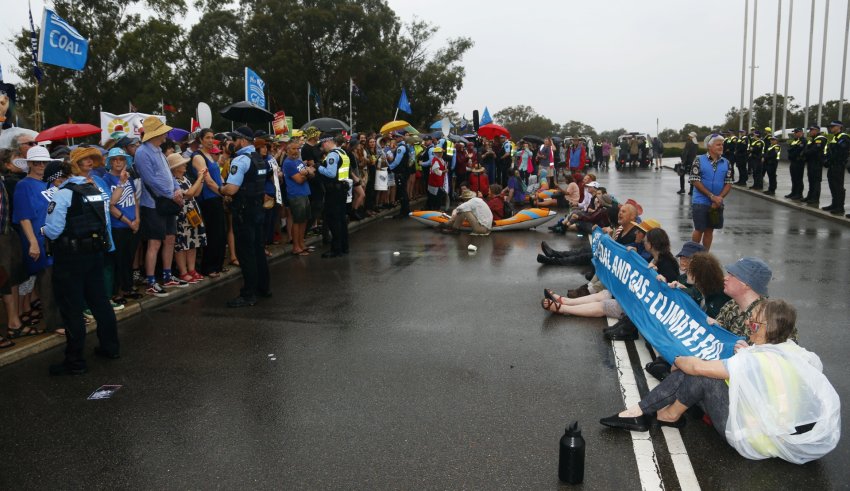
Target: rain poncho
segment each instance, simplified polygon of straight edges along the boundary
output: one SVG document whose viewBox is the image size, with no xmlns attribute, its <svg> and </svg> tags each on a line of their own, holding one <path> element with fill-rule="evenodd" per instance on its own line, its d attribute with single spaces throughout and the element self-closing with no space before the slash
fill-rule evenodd
<svg viewBox="0 0 850 491">
<path fill-rule="evenodd" d="M 740 351 L 728 360 L 729 384 L 729 414 L 726 427 L 726 439 L 743 457 L 756 460 L 777 457 L 796 464 L 801 464 L 820 458 L 835 448 L 840 438 L 840 400 L 835 390 L 823 374 L 821 361 L 817 356 L 789 340 L 781 344 L 756 346 Z M 808 432 L 800 428 L 814 424 Z"/>
</svg>

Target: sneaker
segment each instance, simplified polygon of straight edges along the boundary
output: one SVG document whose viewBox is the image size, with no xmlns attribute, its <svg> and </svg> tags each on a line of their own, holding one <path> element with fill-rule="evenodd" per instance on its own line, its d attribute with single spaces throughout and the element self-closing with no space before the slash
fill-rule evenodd
<svg viewBox="0 0 850 491">
<path fill-rule="evenodd" d="M 93 320 L 94 318 L 94 317 L 90 309 L 85 309 L 83 312 L 84 317 L 89 320 Z"/>
<path fill-rule="evenodd" d="M 146 293 L 157 297 L 166 297 L 170 294 L 159 284 L 155 282 L 149 284 Z"/>
<path fill-rule="evenodd" d="M 163 278 L 162 287 L 174 287 L 183 288 L 188 287 L 189 283 L 178 278 L 172 274 L 169 279 Z"/>
<path fill-rule="evenodd" d="M 117 303 L 111 300 L 110 299 L 110 304 L 114 312 L 117 312 L 122 310 L 126 307 L 124 305 Z"/>
</svg>

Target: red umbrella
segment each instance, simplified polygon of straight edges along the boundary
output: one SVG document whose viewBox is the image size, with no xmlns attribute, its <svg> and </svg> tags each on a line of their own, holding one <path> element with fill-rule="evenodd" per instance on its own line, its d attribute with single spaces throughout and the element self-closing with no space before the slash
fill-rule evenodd
<svg viewBox="0 0 850 491">
<path fill-rule="evenodd" d="M 510 134 L 508 130 L 504 127 L 493 123 L 489 123 L 480 127 L 478 131 L 478 134 L 483 137 L 489 139 L 493 139 L 497 136 L 505 136 L 506 138 L 510 138 Z"/>
<path fill-rule="evenodd" d="M 89 124 L 62 124 L 43 131 L 36 136 L 35 141 L 59 140 L 75 138 L 102 133 L 99 127 Z"/>
</svg>

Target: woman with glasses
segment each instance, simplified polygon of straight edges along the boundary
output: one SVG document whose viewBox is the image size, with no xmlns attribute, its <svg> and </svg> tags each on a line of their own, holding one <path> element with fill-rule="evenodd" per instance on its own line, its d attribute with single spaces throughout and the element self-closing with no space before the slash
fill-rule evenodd
<svg viewBox="0 0 850 491">
<path fill-rule="evenodd" d="M 749 343 L 741 340 L 736 343 L 733 356 L 723 360 L 704 360 L 689 356 L 675 357 L 673 372 L 635 406 L 599 421 L 606 426 L 636 431 L 648 431 L 653 415 L 659 425 L 680 428 L 685 425 L 684 412 L 691 407 L 698 404 L 711 419 L 712 424 L 742 456 L 753 459 L 776 457 L 795 463 L 802 463 L 819 458 L 834 448 L 840 435 L 840 405 L 837 394 L 822 373 L 822 364 L 816 355 L 798 346 L 791 338 L 795 330 L 796 310 L 785 301 L 771 299 L 763 302 L 751 312 L 747 325 Z"/>
</svg>

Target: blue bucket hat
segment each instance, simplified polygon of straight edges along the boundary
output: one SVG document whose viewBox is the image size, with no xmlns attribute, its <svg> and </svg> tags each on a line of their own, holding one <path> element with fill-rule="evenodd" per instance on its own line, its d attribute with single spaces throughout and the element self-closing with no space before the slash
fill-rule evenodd
<svg viewBox="0 0 850 491">
<path fill-rule="evenodd" d="M 684 243 L 680 252 L 675 257 L 684 257 L 689 258 L 693 256 L 694 254 L 705 251 L 704 245 L 691 241 L 689 241 Z"/>
<path fill-rule="evenodd" d="M 758 258 L 750 257 L 745 257 L 732 264 L 726 266 L 727 272 L 749 286 L 754 291 L 760 295 L 764 296 L 768 296 L 768 284 L 772 276 L 772 272 L 769 266 L 765 262 Z"/>
<path fill-rule="evenodd" d="M 118 157 L 125 157 L 127 164 L 127 169 L 131 168 L 133 163 L 133 157 L 126 152 L 122 148 L 114 147 L 109 150 L 107 155 L 106 160 L 105 166 L 107 170 L 111 170 L 111 162 L 113 158 Z"/>
</svg>

